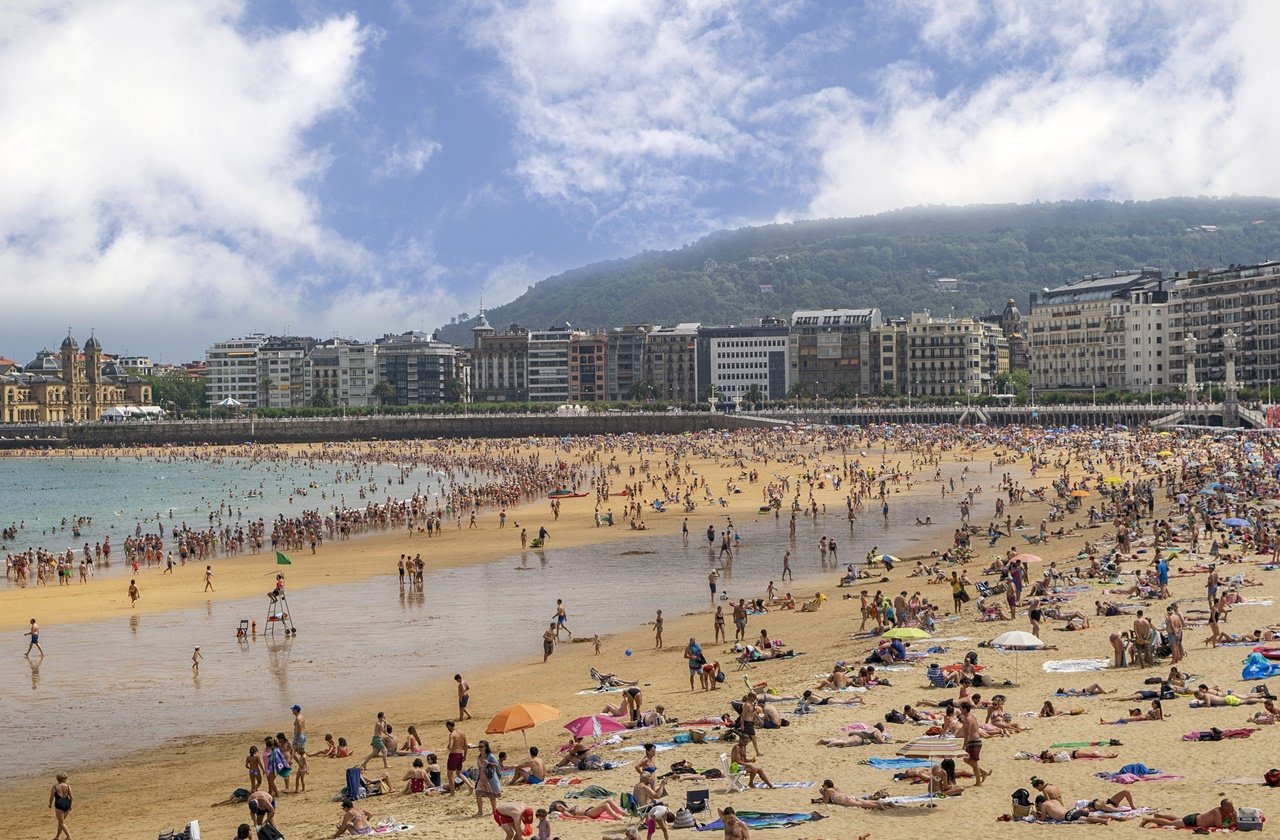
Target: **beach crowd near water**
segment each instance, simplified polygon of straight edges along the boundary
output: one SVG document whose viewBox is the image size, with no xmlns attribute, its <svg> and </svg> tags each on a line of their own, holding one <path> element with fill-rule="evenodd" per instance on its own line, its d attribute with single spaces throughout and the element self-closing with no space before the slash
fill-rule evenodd
<svg viewBox="0 0 1280 840">
<path fill-rule="evenodd" d="M 244 519 L 220 500 L 200 523 L 157 514 L 114 540 L 95 520 L 72 513 L 56 527 L 86 541 L 65 551 L 20 547 L 35 527 L 1 518 L 8 581 L 1 624 L 22 633 L 27 658 L 58 657 L 58 626 L 260 592 L 265 571 L 293 593 L 334 582 L 383 579 L 388 599 L 409 586 L 431 601 L 434 577 L 458 565 L 587 548 L 632 559 L 627 576 L 593 582 L 653 612 L 647 626 L 600 634 L 605 615 L 578 612 L 569 594 L 540 606 L 543 619 L 515 621 L 497 607 L 468 617 L 478 628 L 528 638 L 528 657 L 501 663 L 465 637 L 429 640 L 471 656 L 461 673 L 428 675 L 411 691 L 379 691 L 379 670 L 430 664 L 380 660 L 376 637 L 350 680 L 366 687 L 357 702 L 282 709 L 278 720 L 246 719 L 238 730 L 95 762 L 92 732 L 61 748 L 57 778 L 18 780 L 12 837 L 145 836 L 198 820 L 205 838 L 450 833 L 460 838 L 647 837 L 704 829 L 733 840 L 771 829 L 780 837 L 905 837 L 962 824 L 973 832 L 1026 834 L 1053 824 L 1206 831 L 1249 829 L 1279 801 L 1274 694 L 1280 663 L 1274 573 L 1280 561 L 1280 450 L 1265 433 L 875 425 L 549 439 L 345 443 L 311 447 L 198 448 L 84 455 L 248 465 L 266 475 L 285 462 L 329 469 L 332 485 L 296 489 L 278 515 Z M 693 612 L 673 612 L 671 584 L 647 559 L 658 550 L 694 568 L 706 585 Z M 221 668 L 197 650 L 173 668 L 175 681 Z M 494 582 L 493 603 L 517 600 L 527 581 L 516 573 Z M 103 587 L 96 574 L 123 562 L 131 585 Z M 377 604 L 350 603 L 350 634 Z M 436 471 L 435 486 L 406 485 L 417 469 Z M 164 794 L 149 795 L 140 779 L 165 778 Z"/>
</svg>

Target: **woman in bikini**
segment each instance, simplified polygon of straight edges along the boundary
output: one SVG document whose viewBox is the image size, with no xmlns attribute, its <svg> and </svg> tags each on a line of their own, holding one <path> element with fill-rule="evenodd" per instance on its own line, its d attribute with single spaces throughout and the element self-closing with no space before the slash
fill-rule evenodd
<svg viewBox="0 0 1280 840">
<path fill-rule="evenodd" d="M 256 791 L 261 787 L 263 770 L 262 759 L 257 745 L 250 746 L 248 755 L 245 761 L 245 766 L 247 770 L 250 784 L 250 792 Z"/>
<path fill-rule="evenodd" d="M 595 819 L 614 819 L 624 820 L 629 817 L 617 804 L 610 800 L 605 801 L 591 805 L 581 805 L 569 806 L 562 800 L 554 800 L 549 807 L 549 811 L 571 816 Z"/>
</svg>

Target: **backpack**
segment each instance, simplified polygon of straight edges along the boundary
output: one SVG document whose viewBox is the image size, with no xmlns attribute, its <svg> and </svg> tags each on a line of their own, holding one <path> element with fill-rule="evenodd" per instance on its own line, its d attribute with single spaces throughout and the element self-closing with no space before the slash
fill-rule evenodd
<svg viewBox="0 0 1280 840">
<path fill-rule="evenodd" d="M 688 809 L 683 808 L 676 811 L 675 816 L 675 821 L 672 827 L 679 828 L 693 828 L 696 824 L 692 814 Z"/>
<path fill-rule="evenodd" d="M 1264 777 L 1266 785 L 1270 787 L 1280 787 L 1280 769 L 1273 768 L 1265 773 Z"/>
<path fill-rule="evenodd" d="M 905 722 L 905 717 L 901 711 L 893 710 L 886 713 L 884 717 L 886 722 L 901 724 Z"/>
</svg>

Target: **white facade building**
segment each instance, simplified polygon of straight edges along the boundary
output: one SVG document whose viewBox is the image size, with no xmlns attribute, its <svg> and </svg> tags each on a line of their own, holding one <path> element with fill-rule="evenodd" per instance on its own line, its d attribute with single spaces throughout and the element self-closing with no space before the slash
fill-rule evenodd
<svg viewBox="0 0 1280 840">
<path fill-rule="evenodd" d="M 378 380 L 378 345 L 332 338 L 315 346 L 306 358 L 305 399 L 310 404 L 323 392 L 334 406 L 358 407 L 376 405 L 378 401 L 374 394 L 374 387 Z"/>
<path fill-rule="evenodd" d="M 259 382 L 257 356 L 258 350 L 266 341 L 265 334 L 255 333 L 245 337 L 217 342 L 205 351 L 206 365 L 207 403 L 213 407 L 228 399 L 234 400 L 245 407 L 257 407 L 259 398 Z"/>
<path fill-rule="evenodd" d="M 585 333 L 572 330 L 568 324 L 562 327 L 543 330 L 532 330 L 528 335 L 528 361 L 527 366 L 528 396 L 529 402 L 546 402 L 565 403 L 569 400 L 570 368 L 570 342 Z"/>
</svg>

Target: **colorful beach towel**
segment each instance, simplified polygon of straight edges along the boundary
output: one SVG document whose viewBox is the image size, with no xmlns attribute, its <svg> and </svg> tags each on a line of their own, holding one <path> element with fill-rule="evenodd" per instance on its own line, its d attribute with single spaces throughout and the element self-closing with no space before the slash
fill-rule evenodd
<svg viewBox="0 0 1280 840">
<path fill-rule="evenodd" d="M 783 789 L 802 789 L 814 787 L 816 783 L 811 781 L 797 781 L 795 782 L 775 782 L 773 785 L 774 788 Z M 767 785 L 762 782 L 758 782 L 753 786 L 757 789 L 767 789 Z"/>
<path fill-rule="evenodd" d="M 740 821 L 744 822 L 750 829 L 767 829 L 792 827 L 812 821 L 824 819 L 826 816 L 817 812 L 801 813 L 738 811 L 736 815 Z M 697 826 L 697 831 L 722 831 L 724 827 L 723 821 L 719 819 L 712 822 Z"/>
<path fill-rule="evenodd" d="M 859 762 L 880 770 L 900 770 L 933 766 L 933 762 L 926 759 L 918 758 L 894 757 L 889 758 L 873 757 Z"/>
</svg>

